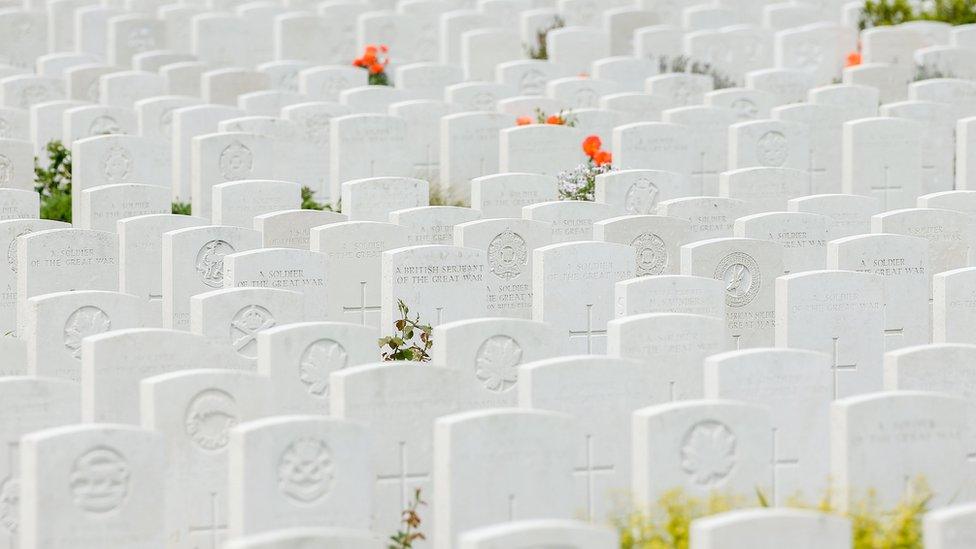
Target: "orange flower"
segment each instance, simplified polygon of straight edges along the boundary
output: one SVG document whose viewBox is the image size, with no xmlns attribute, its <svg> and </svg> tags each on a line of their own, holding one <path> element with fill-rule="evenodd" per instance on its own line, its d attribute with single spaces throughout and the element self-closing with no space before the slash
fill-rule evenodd
<svg viewBox="0 0 976 549">
<path fill-rule="evenodd" d="M 591 158 L 592 158 L 599 152 L 602 145 L 602 141 L 598 136 L 594 135 L 590 135 L 583 141 L 582 148 L 585 154 Z"/>
<path fill-rule="evenodd" d="M 560 125 L 564 124 L 564 120 L 558 115 L 551 115 L 547 118 L 546 122 L 547 124 Z"/>
<path fill-rule="evenodd" d="M 517 117 L 517 125 L 522 126 L 527 125 L 531 125 L 532 123 L 532 118 L 528 116 Z"/>
<path fill-rule="evenodd" d="M 855 51 L 848 54 L 846 58 L 846 62 L 845 66 L 850 67 L 860 65 L 862 61 L 862 57 L 859 52 Z"/>
<path fill-rule="evenodd" d="M 383 72 L 384 70 L 384 65 L 378 63 L 374 63 L 369 66 L 369 70 L 370 74 L 378 74 Z"/>
<path fill-rule="evenodd" d="M 600 150 L 593 157 L 594 163 L 598 166 L 602 166 L 606 164 L 610 164 L 612 161 L 612 154 L 609 152 Z"/>
</svg>

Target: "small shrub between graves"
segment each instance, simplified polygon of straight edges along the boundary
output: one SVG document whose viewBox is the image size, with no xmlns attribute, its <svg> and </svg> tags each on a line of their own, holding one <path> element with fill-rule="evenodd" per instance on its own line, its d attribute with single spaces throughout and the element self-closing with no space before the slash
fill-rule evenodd
<svg viewBox="0 0 976 549">
<path fill-rule="evenodd" d="M 389 537 L 393 543 L 388 545 L 388 549 L 412 549 L 415 541 L 424 540 L 426 539 L 425 535 L 419 529 L 422 521 L 418 510 L 420 506 L 426 505 L 426 502 L 421 499 L 421 488 L 416 488 L 414 494 L 414 498 L 409 504 L 407 508 L 402 511 L 401 522 L 406 528 Z"/>
<path fill-rule="evenodd" d="M 409 317 L 409 308 L 402 300 L 398 300 L 398 309 L 402 317 L 394 322 L 395 331 L 394 335 L 381 338 L 378 341 L 380 348 L 383 349 L 382 356 L 384 361 L 405 361 L 426 362 L 432 360 L 428 352 L 434 344 L 431 336 L 432 330 L 430 325 L 421 323 L 419 314 L 412 321 Z M 419 342 L 414 340 L 415 336 L 419 336 Z"/>
<path fill-rule="evenodd" d="M 729 88 L 737 86 L 735 81 L 719 71 L 709 63 L 697 61 L 687 56 L 681 55 L 675 57 L 661 56 L 658 59 L 660 74 L 679 73 L 686 73 L 706 75 L 712 78 L 714 90 Z"/>
<path fill-rule="evenodd" d="M 34 158 L 35 169 L 35 189 L 40 195 L 40 218 L 67 222 L 71 223 L 71 185 L 72 171 L 71 150 L 65 147 L 60 140 L 54 140 L 45 145 L 49 160 L 47 167 L 41 167 L 38 156 Z"/>
<path fill-rule="evenodd" d="M 620 549 L 689 549 L 691 522 L 697 519 L 741 508 L 770 507 L 768 498 L 757 489 L 755 499 L 714 492 L 707 498 L 690 497 L 679 488 L 664 493 L 651 509 L 618 511 L 611 523 L 620 534 Z M 931 493 L 923 479 L 919 478 L 912 483 L 913 489 L 891 509 L 882 509 L 877 502 L 876 493 L 868 493 L 865 498 L 852 504 L 846 514 L 832 506 L 829 492 L 819 503 L 813 505 L 797 500 L 790 500 L 785 507 L 808 509 L 847 517 L 852 523 L 852 549 L 924 549 L 922 537 L 922 520 L 929 507 Z"/>
<path fill-rule="evenodd" d="M 332 205 L 325 203 L 320 203 L 314 199 L 314 192 L 309 186 L 302 186 L 301 191 L 301 197 L 302 201 L 301 205 L 301 209 L 314 210 L 320 210 L 333 211 Z M 334 211 L 339 211 L 338 209 Z"/>
<path fill-rule="evenodd" d="M 192 208 L 190 203 L 176 201 L 172 202 L 171 209 L 172 214 L 179 215 L 192 215 Z"/>
<path fill-rule="evenodd" d="M 524 48 L 529 58 L 540 60 L 548 60 L 548 54 L 546 42 L 546 38 L 549 32 L 566 26 L 566 22 L 563 18 L 557 15 L 549 26 L 536 31 L 536 41 L 535 45 L 524 45 Z"/>
<path fill-rule="evenodd" d="M 577 119 L 571 110 L 560 110 L 557 114 L 549 115 L 540 108 L 535 108 L 535 118 L 528 116 L 524 116 L 517 118 L 516 123 L 520 126 L 536 124 L 564 125 L 570 127 L 576 127 Z"/>
<path fill-rule="evenodd" d="M 896 25 L 909 21 L 922 20 L 946 22 L 952 25 L 960 25 L 976 23 L 976 0 L 933 0 L 919 4 L 905 0 L 867 0 L 862 11 L 859 23 L 860 30 L 871 27 Z"/>
</svg>

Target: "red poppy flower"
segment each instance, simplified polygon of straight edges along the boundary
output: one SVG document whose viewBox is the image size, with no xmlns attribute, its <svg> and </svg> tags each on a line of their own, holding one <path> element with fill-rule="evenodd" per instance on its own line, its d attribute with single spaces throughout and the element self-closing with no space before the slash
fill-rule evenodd
<svg viewBox="0 0 976 549">
<path fill-rule="evenodd" d="M 605 151 L 599 151 L 594 155 L 593 160 L 597 166 L 601 166 L 612 163 L 612 153 Z"/>
<path fill-rule="evenodd" d="M 602 141 L 598 136 L 594 135 L 589 135 L 583 142 L 582 147 L 585 154 L 591 158 L 592 158 L 599 152 L 602 145 Z"/>
</svg>

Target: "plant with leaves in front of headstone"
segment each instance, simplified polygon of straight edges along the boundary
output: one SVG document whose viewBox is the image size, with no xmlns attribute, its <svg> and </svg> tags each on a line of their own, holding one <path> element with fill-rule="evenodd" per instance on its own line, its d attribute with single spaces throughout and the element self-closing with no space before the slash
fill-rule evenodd
<svg viewBox="0 0 976 549">
<path fill-rule="evenodd" d="M 71 150 L 67 148 L 57 139 L 46 144 L 46 151 L 49 159 L 47 167 L 41 167 L 38 156 L 34 158 L 35 169 L 35 189 L 40 195 L 40 217 L 44 219 L 71 222 L 71 187 L 72 171 Z"/>
<path fill-rule="evenodd" d="M 859 21 L 859 28 L 863 30 L 871 27 L 896 25 L 906 22 L 920 20 L 945 22 L 951 25 L 960 25 L 976 23 L 976 0 L 932 0 L 922 3 L 911 2 L 907 0 L 867 0 L 864 4 Z"/>
<path fill-rule="evenodd" d="M 562 125 L 574 128 L 578 120 L 571 110 L 560 110 L 558 113 L 550 115 L 540 108 L 535 108 L 535 118 L 528 116 L 524 116 L 517 118 L 516 123 L 520 126 L 536 124 Z"/>
<path fill-rule="evenodd" d="M 583 141 L 582 148 L 588 159 L 571 170 L 561 172 L 557 177 L 559 196 L 561 200 L 571 200 L 594 201 L 595 181 L 596 176 L 612 171 L 612 154 L 602 149 L 602 141 L 597 135 L 590 135 Z"/>
<path fill-rule="evenodd" d="M 186 202 L 174 201 L 171 205 L 171 210 L 172 214 L 179 215 L 192 215 L 192 209 L 191 204 Z"/>
<path fill-rule="evenodd" d="M 955 78 L 952 74 L 944 72 L 935 66 L 929 65 L 917 65 L 915 73 L 912 80 L 916 82 L 924 80 L 940 78 Z"/>
<path fill-rule="evenodd" d="M 549 32 L 566 26 L 565 20 L 561 17 L 556 15 L 547 27 L 541 28 L 536 31 L 536 45 L 524 45 L 524 48 L 529 58 L 540 60 L 548 60 L 548 55 L 546 39 Z"/>
<path fill-rule="evenodd" d="M 314 199 L 314 192 L 309 186 L 302 186 L 301 191 L 301 197 L 302 201 L 301 205 L 301 209 L 312 210 L 320 210 L 334 211 L 331 205 L 327 203 L 320 203 Z"/>
<path fill-rule="evenodd" d="M 696 519 L 740 508 L 758 505 L 743 498 L 729 495 L 716 491 L 702 499 L 689 496 L 680 489 L 676 489 L 664 492 L 652 508 L 643 510 L 617 511 L 612 518 L 611 522 L 620 535 L 620 549 L 688 549 L 691 522 Z"/>
<path fill-rule="evenodd" d="M 729 88 L 738 86 L 735 81 L 717 70 L 709 63 L 697 61 L 687 56 L 680 55 L 675 57 L 662 56 L 658 58 L 659 70 L 660 74 L 677 73 L 684 73 L 699 74 L 711 77 L 713 81 L 713 89 L 716 90 Z"/>
<path fill-rule="evenodd" d="M 395 335 L 384 337 L 378 340 L 380 346 L 383 351 L 382 356 L 384 361 L 407 361 L 426 362 L 432 360 L 428 352 L 433 345 L 431 325 L 422 324 L 418 315 L 413 319 L 409 319 L 409 308 L 402 300 L 398 300 L 398 309 L 402 317 L 394 322 Z M 419 337 L 419 342 L 415 341 L 415 337 Z"/>
<path fill-rule="evenodd" d="M 421 499 L 421 488 L 416 488 L 414 492 L 414 498 L 407 508 L 402 511 L 401 522 L 405 525 L 405 529 L 398 531 L 395 535 L 389 536 L 392 543 L 388 545 L 388 549 L 412 549 L 415 541 L 426 539 L 425 535 L 418 530 L 422 522 L 418 511 L 419 507 L 427 503 Z"/>
<path fill-rule="evenodd" d="M 389 63 L 388 51 L 388 47 L 384 45 L 377 46 L 373 45 L 367 45 L 362 56 L 353 61 L 353 65 L 364 69 L 369 72 L 368 83 L 371 85 L 379 85 L 392 86 L 392 82 L 386 72 L 386 68 Z"/>
</svg>

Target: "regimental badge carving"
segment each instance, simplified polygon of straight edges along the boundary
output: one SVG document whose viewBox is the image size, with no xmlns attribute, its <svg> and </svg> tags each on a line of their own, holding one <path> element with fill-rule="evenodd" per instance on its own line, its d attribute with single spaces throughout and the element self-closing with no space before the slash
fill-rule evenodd
<svg viewBox="0 0 976 549">
<path fill-rule="evenodd" d="M 349 87 L 349 83 L 343 76 L 334 75 L 326 78 L 323 82 L 321 88 L 322 95 L 325 97 L 335 97 L 337 99 L 341 91 Z"/>
<path fill-rule="evenodd" d="M 673 89 L 672 96 L 674 99 L 676 105 L 681 106 L 685 106 L 691 104 L 693 93 L 694 93 L 690 85 L 683 79 L 679 79 L 675 84 Z"/>
<path fill-rule="evenodd" d="M 9 157 L 0 154 L 0 187 L 5 187 L 10 186 L 13 180 L 14 172 L 13 164 Z"/>
<path fill-rule="evenodd" d="M 233 319 L 230 326 L 230 339 L 236 352 L 242 356 L 249 358 L 257 358 L 257 348 L 256 337 L 257 333 L 275 326 L 276 322 L 272 314 L 266 309 L 257 305 L 249 305 L 240 310 Z"/>
<path fill-rule="evenodd" d="M 778 131 L 768 131 L 760 137 L 757 143 L 757 155 L 758 159 L 764 166 L 775 167 L 783 166 L 789 155 L 787 138 L 784 134 Z"/>
<path fill-rule="evenodd" d="M 310 395 L 317 397 L 327 397 L 329 393 L 329 375 L 333 372 L 346 367 L 348 363 L 348 354 L 342 345 L 332 339 L 321 339 L 310 344 L 303 353 L 300 362 L 299 379 L 307 388 Z"/>
<path fill-rule="evenodd" d="M 160 116 L 158 125 L 160 136 L 169 141 L 171 138 L 172 118 L 175 108 L 171 108 L 163 111 Z"/>
<path fill-rule="evenodd" d="M 116 146 L 109 149 L 103 160 L 103 172 L 107 181 L 111 183 L 119 183 L 124 181 L 126 177 L 130 174 L 133 163 L 130 155 L 128 151 L 121 147 Z"/>
<path fill-rule="evenodd" d="M 481 92 L 473 95 L 471 102 L 476 111 L 494 111 L 497 100 L 496 96 L 489 92 Z"/>
<path fill-rule="evenodd" d="M 116 134 L 120 134 L 124 133 L 116 119 L 107 115 L 102 115 L 94 118 L 90 124 L 88 135 L 93 136 Z"/>
<path fill-rule="evenodd" d="M 522 237 L 509 229 L 506 230 L 494 237 L 489 244 L 487 254 L 491 272 L 500 278 L 508 280 L 519 276 L 527 265 L 527 245 Z"/>
<path fill-rule="evenodd" d="M 669 255 L 665 242 L 659 236 L 652 233 L 643 233 L 638 236 L 631 242 L 631 246 L 635 248 L 636 254 L 636 272 L 637 276 L 648 276 L 661 274 L 665 269 L 669 262 Z"/>
<path fill-rule="evenodd" d="M 740 98 L 735 100 L 730 104 L 730 108 L 737 112 L 739 120 L 753 120 L 757 118 L 759 114 L 758 106 L 751 100 L 747 98 Z"/>
<path fill-rule="evenodd" d="M 239 414 L 237 405 L 233 396 L 224 391 L 217 389 L 208 389 L 201 392 L 192 399 L 186 411 L 185 426 L 187 436 L 200 448 L 207 451 L 217 451 L 223 449 L 229 441 L 229 431 L 239 423 Z"/>
<path fill-rule="evenodd" d="M 805 67 L 819 67 L 823 60 L 823 48 L 817 42 L 811 41 L 806 41 L 801 44 L 794 50 L 798 66 Z"/>
<path fill-rule="evenodd" d="M 102 514 L 118 509 L 123 503 L 128 493 L 131 473 L 128 463 L 118 451 L 107 447 L 96 447 L 81 455 L 75 462 L 69 478 L 69 486 L 75 505 L 87 513 Z"/>
<path fill-rule="evenodd" d="M 624 203 L 625 211 L 629 214 L 637 214 L 642 215 L 654 213 L 659 194 L 659 188 L 648 178 L 642 177 L 632 184 L 626 193 Z"/>
<path fill-rule="evenodd" d="M 217 239 L 207 242 L 198 252 L 195 263 L 197 272 L 200 276 L 203 283 L 212 288 L 223 288 L 223 259 L 227 255 L 235 252 L 234 246 L 223 240 Z"/>
<path fill-rule="evenodd" d="M 546 76 L 543 72 L 535 69 L 530 69 L 523 74 L 520 80 L 519 88 L 522 95 L 543 95 L 545 91 Z"/>
<path fill-rule="evenodd" d="M 14 237 L 10 242 L 7 249 L 7 263 L 9 268 L 13 273 L 17 272 L 18 265 L 17 260 L 17 238 L 30 233 L 34 230 L 27 228 Z"/>
<path fill-rule="evenodd" d="M 103 333 L 111 330 L 111 321 L 109 316 L 100 308 L 93 306 L 83 306 L 73 312 L 67 319 L 63 331 L 64 345 L 76 360 L 81 358 L 81 352 L 82 340 L 86 337 Z"/>
<path fill-rule="evenodd" d="M 151 27 L 136 27 L 129 31 L 127 39 L 127 44 L 130 50 L 134 53 L 143 52 L 155 49 L 156 43 L 155 33 Z"/>
<path fill-rule="evenodd" d="M 685 434 L 681 447 L 681 468 L 688 475 L 691 482 L 701 487 L 714 488 L 727 478 L 736 464 L 736 437 L 728 427 L 718 421 L 706 420 L 696 424 Z"/>
<path fill-rule="evenodd" d="M 0 525 L 7 531 L 10 536 L 16 536 L 18 531 L 19 521 L 19 479 L 11 476 L 0 483 Z"/>
<path fill-rule="evenodd" d="M 278 486 L 283 495 L 293 502 L 300 504 L 312 504 L 322 499 L 331 491 L 335 478 L 335 466 L 331 451 L 324 441 L 310 438 L 301 438 L 290 444 L 279 459 L 278 472 Z"/>
<path fill-rule="evenodd" d="M 758 263 L 749 255 L 743 252 L 732 252 L 724 257 L 716 267 L 713 278 L 724 281 L 726 296 L 726 304 L 731 307 L 742 307 L 750 303 L 756 296 L 761 288 L 762 278 Z"/>
<path fill-rule="evenodd" d="M 19 104 L 22 109 L 29 109 L 31 105 L 48 100 L 51 94 L 49 89 L 42 85 L 31 85 L 25 87 L 21 92 Z"/>
<path fill-rule="evenodd" d="M 220 171 L 225 181 L 230 181 L 244 179 L 251 172 L 253 165 L 253 155 L 250 149 L 240 142 L 236 141 L 225 147 L 221 153 L 219 159 L 219 165 Z"/>
<path fill-rule="evenodd" d="M 497 335 L 486 340 L 480 347 L 476 356 L 476 366 L 475 375 L 489 391 L 500 393 L 509 390 L 516 384 L 518 377 L 518 366 L 522 361 L 523 352 L 518 342 L 509 336 Z"/>
<path fill-rule="evenodd" d="M 330 135 L 330 127 L 332 116 L 327 113 L 318 113 L 310 116 L 305 119 L 305 135 L 308 140 L 316 144 L 324 145 L 329 143 Z"/>
</svg>

